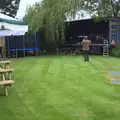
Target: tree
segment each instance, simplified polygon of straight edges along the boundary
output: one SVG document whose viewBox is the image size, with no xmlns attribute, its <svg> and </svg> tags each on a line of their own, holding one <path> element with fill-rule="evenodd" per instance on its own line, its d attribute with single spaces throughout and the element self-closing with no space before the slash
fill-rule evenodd
<svg viewBox="0 0 120 120">
<path fill-rule="evenodd" d="M 44 0 L 41 2 L 39 2 L 32 6 L 29 6 L 27 9 L 26 14 L 24 20 L 25 18 L 28 23 L 29 27 L 29 30 L 35 32 L 33 31 L 38 31 L 38 30 L 42 32 L 44 31 L 45 36 L 47 40 L 51 42 L 55 42 L 61 39 L 63 40 L 64 38 L 64 33 L 65 25 L 64 23 L 68 15 L 69 16 L 74 16 L 76 11 L 75 12 L 74 5 L 75 0 Z"/>
<path fill-rule="evenodd" d="M 0 3 L 0 9 L 6 8 L 5 7 L 8 1 L 9 2 L 11 0 L 1 0 Z"/>
<path fill-rule="evenodd" d="M 87 11 L 89 11 L 91 13 L 95 12 L 94 13 L 93 15 L 96 16 L 96 15 L 102 17 L 111 17 L 111 16 L 115 17 L 119 17 L 120 15 L 120 0 L 86 0 L 84 1 L 84 5 L 87 9 Z"/>
<path fill-rule="evenodd" d="M 20 0 L 11 0 L 7 1 L 5 4 L 4 2 L 4 7 L 2 7 L 1 13 L 5 14 L 12 17 L 15 17 L 17 13 L 17 11 L 19 8 Z"/>
<path fill-rule="evenodd" d="M 25 18 L 28 23 L 29 27 L 29 30 L 34 32 L 35 31 L 44 31 L 46 39 L 51 42 L 55 42 L 59 40 L 63 40 L 64 39 L 65 21 L 68 17 L 74 19 L 76 14 L 79 12 L 80 14 L 78 15 L 82 16 L 83 15 L 83 11 L 85 11 L 91 15 L 92 16 L 106 17 L 115 16 L 119 16 L 120 6 L 120 0 L 119 1 L 117 0 L 42 0 L 42 2 L 39 2 L 33 5 L 28 7 L 26 13 Z"/>
</svg>

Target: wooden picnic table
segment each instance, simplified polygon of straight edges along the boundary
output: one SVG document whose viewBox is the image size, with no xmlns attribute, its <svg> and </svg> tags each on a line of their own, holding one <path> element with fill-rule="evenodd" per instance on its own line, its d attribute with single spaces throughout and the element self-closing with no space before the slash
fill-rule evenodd
<svg viewBox="0 0 120 120">
<path fill-rule="evenodd" d="M 13 69 L 10 69 L 10 64 L 11 66 L 12 61 L 8 61 L 10 60 L 6 61 L 0 61 L 0 72 L 1 76 L 0 85 L 3 85 L 4 87 L 5 93 L 7 97 L 8 94 L 8 92 L 7 88 L 8 86 L 13 84 L 14 82 L 11 78 L 11 76 Z"/>
<path fill-rule="evenodd" d="M 0 73 L 2 74 L 0 82 L 0 85 L 3 85 L 4 87 L 5 92 L 6 96 L 8 96 L 8 92 L 7 88 L 8 86 L 13 84 L 14 82 L 15 81 L 11 80 L 11 77 L 7 76 L 9 77 L 6 77 L 6 73 L 10 73 L 7 75 L 10 75 L 12 73 L 13 69 L 0 69 Z"/>
<path fill-rule="evenodd" d="M 10 64 L 11 66 L 12 61 L 0 61 L 0 67 L 4 69 L 10 69 Z"/>
</svg>

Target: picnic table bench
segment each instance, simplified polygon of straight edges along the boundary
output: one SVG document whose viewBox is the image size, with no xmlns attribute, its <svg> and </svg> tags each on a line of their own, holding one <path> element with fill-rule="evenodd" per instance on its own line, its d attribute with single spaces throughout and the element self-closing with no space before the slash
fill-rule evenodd
<svg viewBox="0 0 120 120">
<path fill-rule="evenodd" d="M 5 69 L 9 69 L 12 62 L 13 61 L 0 61 L 0 67 Z"/>
<path fill-rule="evenodd" d="M 4 87 L 5 92 L 6 96 L 8 96 L 8 92 L 7 87 L 13 84 L 14 82 L 15 81 L 11 80 L 11 74 L 14 69 L 10 69 L 10 67 L 11 61 L 0 61 L 0 64 L 4 65 L 4 67 L 2 66 L 0 66 L 1 68 L 0 67 L 0 72 L 1 76 L 0 85 L 3 85 Z"/>
</svg>

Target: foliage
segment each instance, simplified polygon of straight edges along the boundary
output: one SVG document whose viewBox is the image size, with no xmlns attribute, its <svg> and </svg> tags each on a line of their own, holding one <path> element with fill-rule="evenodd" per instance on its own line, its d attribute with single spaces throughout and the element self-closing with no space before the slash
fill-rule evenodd
<svg viewBox="0 0 120 120">
<path fill-rule="evenodd" d="M 9 0 L 0 0 L 0 9 L 6 8 L 5 7 L 8 1 L 9 2 L 11 1 Z"/>
<path fill-rule="evenodd" d="M 112 49 L 112 54 L 111 55 L 116 57 L 120 57 L 120 45 L 117 45 L 116 47 Z"/>
<path fill-rule="evenodd" d="M 93 16 L 97 16 L 95 15 L 103 17 L 108 17 L 115 16 L 116 17 L 120 15 L 120 11 L 119 13 L 120 9 L 120 0 L 85 0 L 86 4 L 85 3 L 86 7 L 90 13 L 93 13 Z"/>
<path fill-rule="evenodd" d="M 1 11 L 1 13 L 5 14 L 12 17 L 15 17 L 17 13 L 18 7 L 19 9 L 20 0 L 7 0 L 7 2 L 4 1 L 3 4 Z"/>
<path fill-rule="evenodd" d="M 97 16 L 98 20 L 102 17 L 119 16 L 120 4 L 117 0 L 42 0 L 42 2 L 38 2 L 32 6 L 29 6 L 27 9 L 24 19 L 28 24 L 29 26 L 29 30 L 32 32 L 38 31 L 43 32 L 44 30 L 44 34 L 47 40 L 51 42 L 55 42 L 59 40 L 64 40 L 65 21 L 66 21 L 68 17 L 74 19 L 77 13 L 79 12 L 80 14 L 78 15 L 83 16 L 84 16 L 83 10 L 84 11 L 95 17 Z"/>
<path fill-rule="evenodd" d="M 64 40 L 64 38 L 65 20 L 67 20 L 67 16 L 75 17 L 77 11 L 76 11 L 75 7 L 77 6 L 75 0 L 53 0 L 47 1 L 49 0 L 44 0 L 40 3 L 41 2 L 34 4 L 36 5 L 30 6 L 28 7 L 25 18 L 24 19 L 28 22 L 29 28 L 29 30 L 33 32 L 34 31 L 44 31 L 45 36 L 47 40 L 51 42 L 55 42 L 59 40 Z"/>
</svg>

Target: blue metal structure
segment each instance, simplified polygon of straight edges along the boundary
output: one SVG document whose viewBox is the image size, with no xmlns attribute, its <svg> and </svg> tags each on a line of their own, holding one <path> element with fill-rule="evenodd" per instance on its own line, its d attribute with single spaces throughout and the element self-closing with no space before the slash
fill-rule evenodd
<svg viewBox="0 0 120 120">
<path fill-rule="evenodd" d="M 23 52 L 24 54 L 24 56 L 26 56 L 26 52 L 29 51 L 39 51 L 40 49 L 38 43 L 38 33 L 36 33 L 38 32 L 34 33 L 33 38 L 31 36 L 31 39 L 27 38 L 24 37 L 26 36 L 19 36 L 19 37 L 15 39 L 15 37 L 14 39 L 12 35 L 10 38 L 6 38 L 6 44 L 7 52 L 8 56 L 12 56 L 10 54 L 14 52 Z"/>
</svg>

